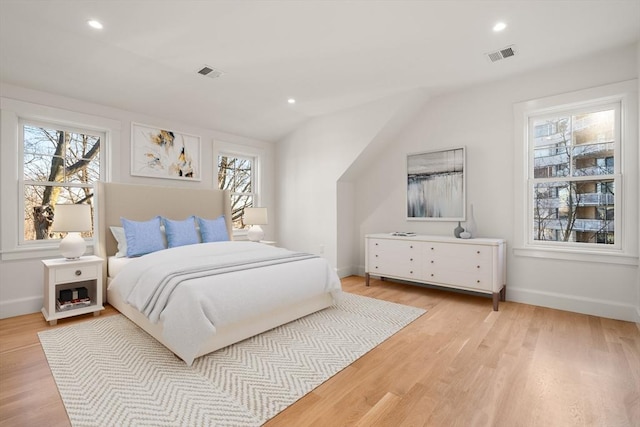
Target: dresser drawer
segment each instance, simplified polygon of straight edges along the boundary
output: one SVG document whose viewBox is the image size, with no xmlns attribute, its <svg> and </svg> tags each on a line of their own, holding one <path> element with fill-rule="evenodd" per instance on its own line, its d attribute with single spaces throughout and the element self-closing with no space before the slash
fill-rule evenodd
<svg viewBox="0 0 640 427">
<path fill-rule="evenodd" d="M 382 253 L 391 255 L 392 254 L 400 256 L 411 256 L 411 254 L 418 254 L 422 246 L 422 242 L 380 239 L 369 239 L 369 252 L 381 254 Z"/>
<path fill-rule="evenodd" d="M 491 263 L 492 257 L 492 246 L 458 244 L 442 243 L 437 242 L 435 243 L 427 243 L 425 246 L 425 259 L 444 259 L 444 258 L 465 260 L 471 263 Z"/>
<path fill-rule="evenodd" d="M 424 271 L 427 272 L 436 270 L 440 271 L 444 270 L 461 271 L 474 274 L 478 273 L 483 274 L 491 274 L 492 268 L 492 259 L 490 258 L 485 260 L 479 257 L 460 258 L 437 256 L 428 257 L 424 267 Z"/>
<path fill-rule="evenodd" d="M 58 283 L 70 282 L 88 280 L 97 278 L 98 274 L 98 265 L 88 265 L 86 266 L 71 266 L 67 268 L 57 268 L 55 271 L 55 282 Z"/>
<path fill-rule="evenodd" d="M 390 263 L 375 263 L 375 262 L 370 265 L 369 273 L 377 276 L 402 278 L 418 280 L 423 276 L 420 270 L 420 266 L 416 263 L 413 265 L 401 265 Z"/>
<path fill-rule="evenodd" d="M 439 284 L 481 291 L 491 291 L 493 278 L 491 272 L 486 270 L 477 272 L 449 269 L 447 270 L 442 269 L 438 270 L 433 270 L 426 273 L 423 280 L 435 284 Z"/>
</svg>

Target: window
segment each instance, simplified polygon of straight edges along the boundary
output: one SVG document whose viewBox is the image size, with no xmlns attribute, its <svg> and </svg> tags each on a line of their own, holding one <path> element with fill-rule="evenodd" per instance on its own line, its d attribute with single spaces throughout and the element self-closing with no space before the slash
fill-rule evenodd
<svg viewBox="0 0 640 427">
<path fill-rule="evenodd" d="M 528 117 L 531 131 L 529 138 L 529 183 L 531 190 L 530 211 L 533 218 L 530 236 L 534 242 L 559 242 L 572 245 L 615 245 L 619 222 L 615 214 L 620 199 L 616 195 L 616 189 L 620 187 L 620 175 L 617 170 L 620 147 L 620 102 L 577 108 Z"/>
<path fill-rule="evenodd" d="M 257 157 L 232 155 L 220 153 L 218 157 L 218 188 L 224 190 L 229 190 L 231 194 L 231 204 L 233 229 L 244 229 L 249 227 L 243 223 L 242 216 L 245 208 L 248 207 L 256 206 L 257 192 Z"/>
<path fill-rule="evenodd" d="M 637 81 L 632 80 L 526 101 L 514 105 L 515 144 L 513 148 L 514 160 L 514 220 L 513 255 L 521 256 L 596 263 L 638 265 L 637 237 L 640 223 L 637 207 L 639 202 L 638 182 L 638 110 Z"/>
<path fill-rule="evenodd" d="M 50 231 L 55 215 L 56 204 L 77 204 L 84 203 L 93 206 L 94 184 L 101 179 L 101 143 L 104 139 L 104 133 L 73 128 L 54 124 L 31 121 L 20 121 L 19 134 L 22 150 L 21 161 L 22 169 L 21 190 L 22 200 L 21 207 L 22 215 L 20 235 L 20 242 L 26 245 L 30 242 L 62 238 L 59 234 Z M 83 237 L 93 237 L 93 231 L 83 233 Z"/>
</svg>

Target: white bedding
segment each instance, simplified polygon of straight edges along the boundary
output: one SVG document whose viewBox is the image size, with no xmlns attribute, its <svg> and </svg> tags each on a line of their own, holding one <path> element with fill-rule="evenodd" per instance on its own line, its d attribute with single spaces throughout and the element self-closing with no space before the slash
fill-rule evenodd
<svg viewBox="0 0 640 427">
<path fill-rule="evenodd" d="M 191 364 L 202 342 L 216 332 L 216 328 L 266 313 L 285 305 L 289 305 L 330 291 L 336 297 L 341 291 L 340 279 L 324 258 L 315 257 L 284 260 L 292 251 L 252 242 L 217 242 L 176 247 L 146 255 L 126 264 L 109 285 L 110 291 L 117 291 L 125 301 L 147 315 L 153 323 L 162 321 L 164 338 L 183 353 L 186 364 Z M 211 261 L 219 267 L 213 271 L 215 275 L 199 277 Z M 240 262 L 249 264 L 250 269 L 237 269 L 234 265 Z M 272 263 L 274 258 L 279 261 L 272 265 L 259 266 Z M 157 282 L 162 282 L 161 286 L 156 288 Z"/>
<path fill-rule="evenodd" d="M 108 259 L 108 278 L 112 278 L 116 277 L 119 272 L 124 268 L 124 266 L 132 262 L 134 262 L 139 258 L 132 258 L 111 256 Z"/>
</svg>

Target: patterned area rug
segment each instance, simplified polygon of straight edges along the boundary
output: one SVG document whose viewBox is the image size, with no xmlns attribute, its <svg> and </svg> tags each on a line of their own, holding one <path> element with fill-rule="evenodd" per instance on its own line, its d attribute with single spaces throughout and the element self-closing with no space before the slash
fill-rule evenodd
<svg viewBox="0 0 640 427">
<path fill-rule="evenodd" d="M 346 293 L 337 305 L 197 359 L 190 368 L 163 346 L 122 315 L 115 315 L 39 333 L 39 337 L 71 422 L 73 426 L 180 426 L 256 426 L 261 425 L 424 313 L 426 310 Z"/>
</svg>

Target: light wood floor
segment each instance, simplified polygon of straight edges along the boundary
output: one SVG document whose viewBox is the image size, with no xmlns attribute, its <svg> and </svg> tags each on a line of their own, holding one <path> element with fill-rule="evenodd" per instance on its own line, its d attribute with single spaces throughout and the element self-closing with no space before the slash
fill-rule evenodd
<svg viewBox="0 0 640 427">
<path fill-rule="evenodd" d="M 349 292 L 428 309 L 427 313 L 268 422 L 268 426 L 510 426 L 640 426 L 640 328 L 637 324 L 508 302 L 500 303 L 500 312 L 493 312 L 488 298 L 375 280 L 367 289 L 361 276 L 343 279 L 343 288 Z M 0 320 L 0 426 L 68 426 L 69 422 L 37 337 L 37 331 L 49 328 L 40 313 Z M 90 315 L 59 321 L 58 327 L 92 319 Z M 109 306 L 103 315 L 111 315 L 117 312 Z"/>
</svg>

